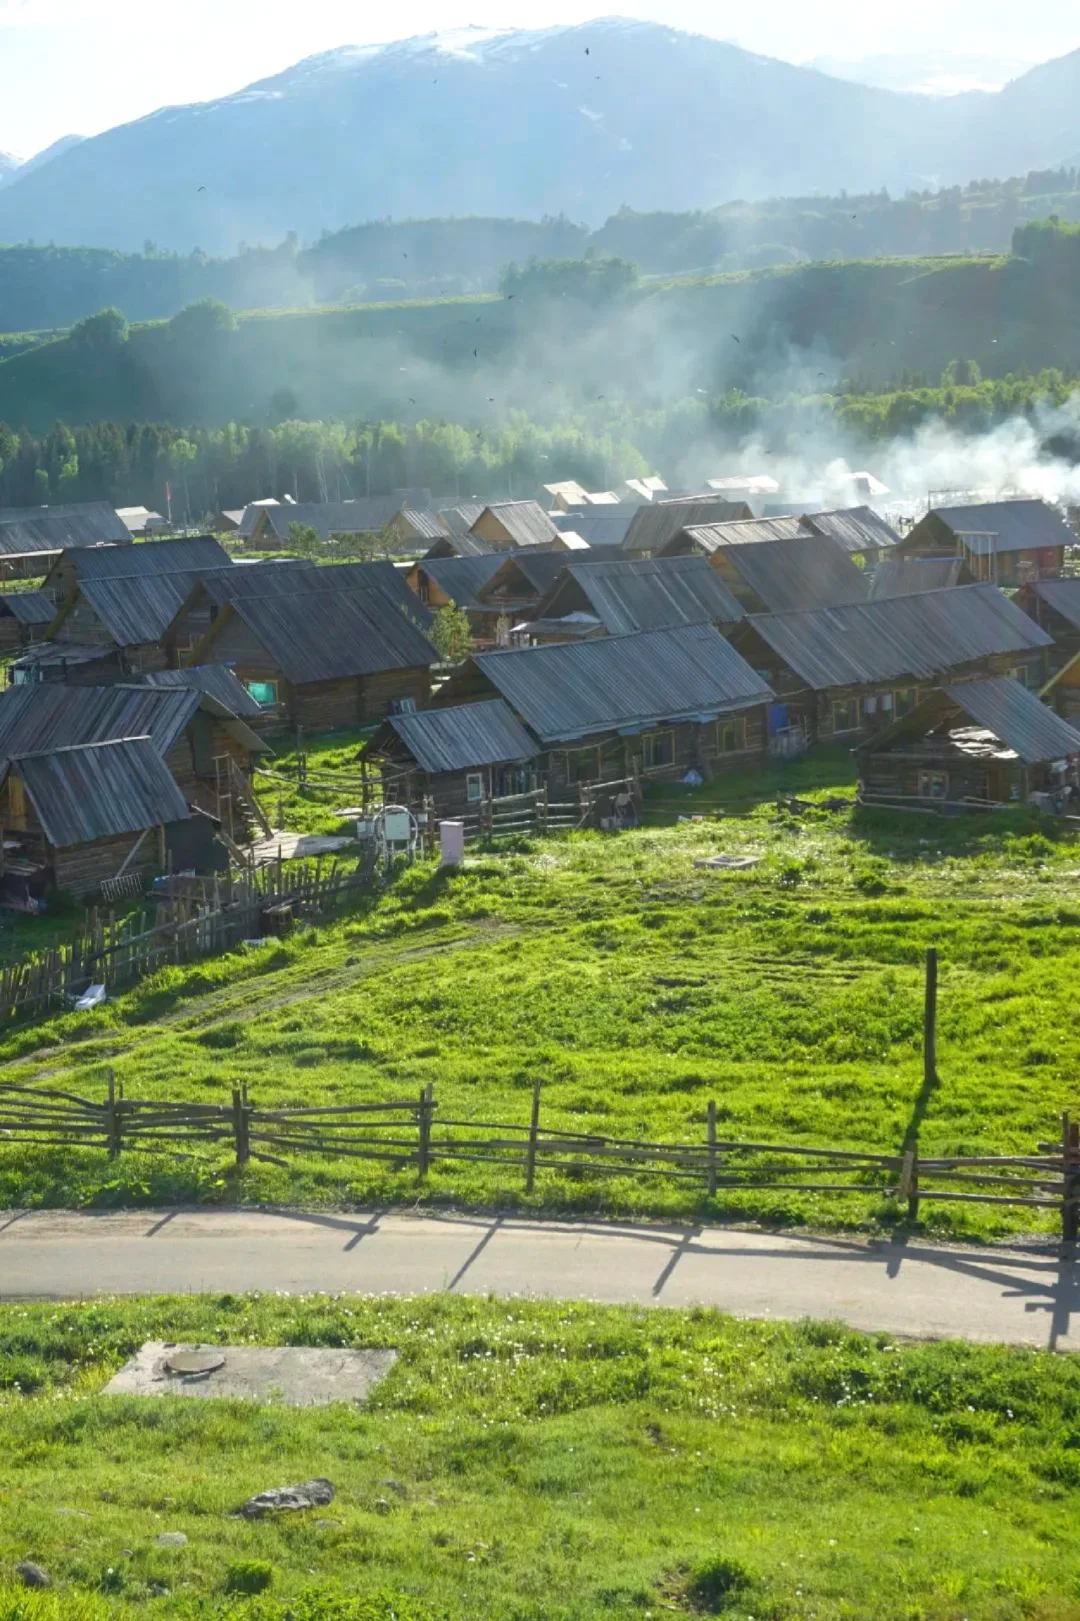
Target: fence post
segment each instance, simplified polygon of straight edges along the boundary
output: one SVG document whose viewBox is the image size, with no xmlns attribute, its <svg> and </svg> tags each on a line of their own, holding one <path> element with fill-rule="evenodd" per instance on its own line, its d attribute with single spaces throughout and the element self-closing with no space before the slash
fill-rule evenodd
<svg viewBox="0 0 1080 1621">
<path fill-rule="evenodd" d="M 1062 1200 L 1062 1236 L 1065 1243 L 1074 1243 L 1080 1235 L 1080 1205 L 1076 1202 L 1080 1190 L 1080 1125 L 1072 1123 L 1070 1116 L 1067 1112 L 1062 1114 L 1062 1140 L 1061 1144 L 1063 1165 Z"/>
<path fill-rule="evenodd" d="M 110 1068 L 108 1074 L 107 1127 L 108 1152 L 110 1159 L 120 1156 L 122 1145 L 121 1113 L 117 1097 L 115 1075 L 114 1071 Z"/>
<path fill-rule="evenodd" d="M 914 1221 L 918 1220 L 920 1203 L 918 1173 L 918 1151 L 917 1142 L 913 1142 L 904 1152 L 901 1168 L 900 1193 L 902 1197 L 906 1197 L 908 1202 L 908 1219 Z"/>
<path fill-rule="evenodd" d="M 711 1199 L 715 1198 L 717 1183 L 717 1157 L 716 1152 L 717 1130 L 717 1107 L 714 1100 L 710 1100 L 708 1104 L 707 1119 L 708 1143 L 708 1165 L 707 1169 L 708 1183 L 708 1194 Z"/>
<path fill-rule="evenodd" d="M 541 1084 L 538 1077 L 534 1083 L 529 1134 L 526 1159 L 526 1193 L 531 1194 L 534 1188 L 539 1128 Z"/>
<path fill-rule="evenodd" d="M 928 1090 L 937 1084 L 936 1057 L 938 955 L 936 948 L 930 947 L 926 953 L 923 1039 L 924 1073 L 924 1085 Z"/>
<path fill-rule="evenodd" d="M 248 1163 L 250 1156 L 249 1127 L 249 1109 L 245 1097 L 240 1088 L 234 1086 L 232 1090 L 232 1117 L 236 1162 L 237 1169 L 241 1169 Z"/>
<path fill-rule="evenodd" d="M 431 1124 L 433 1087 L 431 1082 L 420 1092 L 418 1111 L 418 1178 L 425 1181 L 429 1170 L 430 1158 Z"/>
</svg>

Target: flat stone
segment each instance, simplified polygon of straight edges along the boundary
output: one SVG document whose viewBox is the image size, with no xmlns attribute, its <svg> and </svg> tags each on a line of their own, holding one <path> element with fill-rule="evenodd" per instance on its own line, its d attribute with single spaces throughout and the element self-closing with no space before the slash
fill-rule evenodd
<svg viewBox="0 0 1080 1621">
<path fill-rule="evenodd" d="M 156 1545 L 166 1547 L 183 1547 L 188 1545 L 188 1536 L 182 1532 L 166 1532 L 161 1534 L 155 1539 Z"/>
<path fill-rule="evenodd" d="M 394 1349 L 358 1350 L 340 1348 L 174 1345 L 163 1342 L 146 1342 L 105 1387 L 104 1395 L 228 1398 L 259 1401 L 274 1400 L 297 1407 L 329 1404 L 336 1401 L 363 1402 L 392 1368 L 399 1354 Z M 169 1372 L 169 1365 L 185 1367 L 190 1357 L 194 1371 Z"/>
<path fill-rule="evenodd" d="M 242 1505 L 239 1513 L 246 1518 L 262 1518 L 270 1514 L 296 1511 L 329 1504 L 334 1499 L 334 1488 L 331 1482 L 324 1478 L 317 1478 L 299 1485 L 271 1488 L 254 1496 Z"/>
</svg>

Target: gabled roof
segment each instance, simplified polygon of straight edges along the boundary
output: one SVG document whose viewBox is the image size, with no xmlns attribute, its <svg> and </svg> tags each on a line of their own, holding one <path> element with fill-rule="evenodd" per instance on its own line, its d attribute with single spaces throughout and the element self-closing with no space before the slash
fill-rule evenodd
<svg viewBox="0 0 1080 1621">
<path fill-rule="evenodd" d="M 573 556 L 565 551 L 553 552 L 523 550 L 501 554 L 500 564 L 478 591 L 478 599 L 483 607 L 496 607 L 498 594 L 505 593 L 514 598 L 539 598 L 550 590 L 555 581 L 571 563 Z"/>
<path fill-rule="evenodd" d="M 714 550 L 724 555 L 725 567 L 735 570 L 746 589 L 769 612 L 801 611 L 840 604 L 863 602 L 867 597 L 867 578 L 832 538 L 804 533 L 798 538 L 720 545 Z M 703 534 L 710 539 L 726 528 L 747 529 L 749 525 L 719 526 L 704 532 L 693 528 L 686 533 L 696 539 Z M 783 524 L 790 520 L 774 520 Z"/>
<path fill-rule="evenodd" d="M 906 739 L 919 739 L 932 731 L 936 733 L 952 730 L 965 718 L 983 729 L 1026 764 L 1040 764 L 1080 754 L 1080 731 L 1063 720 L 1024 685 L 1014 679 L 1005 677 L 946 685 L 932 693 L 904 717 L 897 720 L 861 748 L 860 753 L 876 753 Z"/>
<path fill-rule="evenodd" d="M 736 623 L 746 613 L 705 557 L 699 556 L 668 559 L 620 559 L 585 563 L 569 562 L 537 610 L 537 619 L 557 620 L 564 614 L 589 611 L 610 635 L 699 623 Z"/>
<path fill-rule="evenodd" d="M 190 572 L 93 579 L 82 580 L 74 597 L 65 607 L 73 610 L 80 597 L 87 603 L 117 646 L 124 647 L 156 642 L 163 636 L 196 585 L 199 576 Z M 61 610 L 59 624 L 63 623 L 67 611 Z"/>
<path fill-rule="evenodd" d="M 190 813 L 180 789 L 149 738 L 135 737 L 109 742 L 62 748 L 49 752 L 13 757 L 5 764 L 3 777 L 14 771 L 21 780 L 50 844 L 55 848 L 77 845 L 188 819 Z"/>
<path fill-rule="evenodd" d="M 287 595 L 241 597 L 230 603 L 230 614 L 242 620 L 287 680 L 296 685 L 354 676 L 366 676 L 398 669 L 429 667 L 439 658 L 430 641 L 381 591 L 306 591 Z M 229 623 L 229 615 L 221 614 L 212 629 L 208 648 L 213 651 L 215 633 Z"/>
<path fill-rule="evenodd" d="M 497 549 L 492 544 L 471 533 L 455 531 L 435 541 L 424 555 L 424 559 L 447 559 L 456 557 L 489 555 Z"/>
<path fill-rule="evenodd" d="M 690 537 L 696 547 L 704 554 L 710 555 L 723 547 L 740 547 L 805 539 L 810 532 L 806 523 L 801 517 L 782 517 L 778 518 L 710 523 L 706 525 L 689 523 L 680 534 L 672 537 L 672 545 L 683 533 Z"/>
<path fill-rule="evenodd" d="M 232 567 L 232 559 L 213 536 L 194 536 L 116 545 L 111 544 L 78 549 L 59 561 L 70 567 L 79 581 L 120 577 L 152 576 L 185 572 L 199 572 Z M 59 570 L 59 564 L 54 564 L 46 580 L 46 585 Z"/>
<path fill-rule="evenodd" d="M 367 497 L 340 503 L 293 503 L 262 508 L 266 527 L 283 546 L 288 546 L 291 526 L 297 524 L 314 529 L 320 540 L 325 542 L 335 535 L 359 535 L 379 533 L 401 512 L 401 500 L 394 495 Z"/>
<path fill-rule="evenodd" d="M 438 509 L 438 515 L 443 521 L 449 533 L 453 535 L 466 535 L 485 509 L 483 502 L 463 502 Z"/>
<path fill-rule="evenodd" d="M 197 583 L 198 592 L 205 594 L 218 607 L 244 597 L 276 595 L 293 595 L 315 580 L 320 571 L 310 562 L 299 560 L 238 565 L 229 570 L 217 571 L 201 576 Z"/>
<path fill-rule="evenodd" d="M 421 769 L 432 774 L 528 760 L 538 752 L 538 746 L 502 698 L 488 701 L 427 710 L 389 717 L 371 744 L 371 752 L 378 752 L 387 745 L 387 730 L 395 734 Z"/>
<path fill-rule="evenodd" d="M 253 532 L 258 519 L 263 509 L 267 507 L 282 505 L 276 498 L 263 498 L 247 504 L 242 510 L 240 517 L 238 531 L 240 538 L 249 538 Z"/>
<path fill-rule="evenodd" d="M 644 552 L 656 554 L 683 529 L 692 524 L 706 524 L 752 518 L 750 508 L 743 502 L 729 502 L 713 494 L 686 498 L 657 500 L 634 509 L 623 544 L 628 556 Z"/>
<path fill-rule="evenodd" d="M 400 510 L 399 517 L 408 524 L 416 536 L 433 540 L 445 536 L 446 530 L 436 514 L 430 511 L 423 511 L 406 507 Z"/>
<path fill-rule="evenodd" d="M 631 635 L 473 655 L 472 661 L 531 731 L 546 744 L 571 741 L 611 730 L 634 734 L 650 725 L 689 719 L 705 719 L 768 701 L 773 695 L 766 684 L 711 625 L 694 625 Z M 452 697 L 453 678 L 445 691 Z"/>
<path fill-rule="evenodd" d="M 0 594 L 0 614 L 13 617 L 22 625 L 47 625 L 55 618 L 57 609 L 54 600 L 45 591 L 26 591 Z"/>
<path fill-rule="evenodd" d="M 1045 605 L 1065 619 L 1076 629 L 1080 629 L 1080 578 L 1040 581 L 1028 587 Z"/>
<path fill-rule="evenodd" d="M 916 556 L 884 557 L 873 570 L 870 586 L 871 600 L 955 587 L 966 577 L 970 583 L 971 577 L 962 558 L 956 557 L 933 558 Z"/>
<path fill-rule="evenodd" d="M 535 500 L 519 500 L 487 504 L 472 526 L 473 530 L 484 514 L 489 513 L 496 518 L 510 536 L 515 546 L 526 547 L 549 545 L 558 532 L 551 518 Z"/>
<path fill-rule="evenodd" d="M 405 571 L 387 559 L 369 562 L 333 564 L 313 569 L 310 588 L 320 591 L 332 590 L 350 592 L 358 590 L 371 594 L 371 610 L 376 616 L 385 612 L 385 601 L 389 601 L 422 629 L 430 627 L 433 616 L 408 585 Z"/>
<path fill-rule="evenodd" d="M 812 611 L 751 616 L 744 627 L 759 634 L 779 658 L 812 689 L 865 684 L 895 678 L 934 680 L 965 664 L 993 654 L 1025 652 L 1052 644 L 1052 639 L 994 585 L 979 584 Z"/>
<path fill-rule="evenodd" d="M 667 493 L 667 487 L 662 478 L 656 475 L 638 479 L 632 478 L 625 481 L 625 488 L 633 494 L 646 501 L 650 501 Z"/>
<path fill-rule="evenodd" d="M 223 665 L 205 665 L 145 673 L 140 679 L 141 683 L 159 689 L 191 689 L 215 700 L 233 715 L 240 717 L 254 717 L 262 714 L 262 708 L 236 676 L 231 667 Z"/>
<path fill-rule="evenodd" d="M 950 530 L 973 555 L 988 555 L 1044 548 L 1053 549 L 1077 545 L 1077 539 L 1063 518 L 1049 504 L 1037 499 L 1021 499 L 932 509 L 911 534 L 916 534 L 932 519 Z"/>
<path fill-rule="evenodd" d="M 130 533 L 114 509 L 107 502 L 87 502 L 44 507 L 0 509 L 0 555 L 16 556 L 109 544 L 132 545 Z"/>
<path fill-rule="evenodd" d="M 852 508 L 804 515 L 803 522 L 817 533 L 828 535 L 850 554 L 885 551 L 897 545 L 902 537 L 868 505 Z"/>
<path fill-rule="evenodd" d="M 621 504 L 617 505 L 593 507 L 571 513 L 556 513 L 551 516 L 560 533 L 572 532 L 578 534 L 593 548 L 622 546 L 637 508 L 632 505 Z"/>
<path fill-rule="evenodd" d="M 147 736 L 162 755 L 167 753 L 201 707 L 222 718 L 237 714 L 229 704 L 193 686 L 120 684 L 96 686 L 42 682 L 16 685 L 0 692 L 0 758 L 50 751 L 63 747 L 103 742 L 134 736 Z M 259 748 L 265 746 L 239 721 L 236 736 Z"/>
<path fill-rule="evenodd" d="M 477 593 L 506 560 L 506 553 L 491 551 L 475 556 L 421 559 L 415 567 L 422 572 L 461 609 L 479 610 L 484 606 L 478 599 Z"/>
</svg>

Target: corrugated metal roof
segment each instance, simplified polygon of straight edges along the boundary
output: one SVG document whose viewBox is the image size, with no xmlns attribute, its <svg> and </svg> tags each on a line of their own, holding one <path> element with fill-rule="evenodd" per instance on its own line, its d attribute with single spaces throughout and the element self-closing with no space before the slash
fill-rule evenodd
<svg viewBox="0 0 1080 1621">
<path fill-rule="evenodd" d="M 313 573 L 312 588 L 318 590 L 363 591 L 371 594 L 371 609 L 375 615 L 382 614 L 387 599 L 423 630 L 430 627 L 433 616 L 408 585 L 406 572 L 387 559 L 363 563 L 345 563 L 318 567 Z"/>
<path fill-rule="evenodd" d="M 25 591 L 0 594 L 0 613 L 9 614 L 24 625 L 48 625 L 56 615 L 56 605 L 52 597 L 43 591 Z"/>
<path fill-rule="evenodd" d="M 1001 502 L 934 508 L 911 533 L 915 536 L 930 520 L 937 520 L 963 541 L 965 548 L 975 556 L 1036 549 L 1069 547 L 1077 544 L 1076 537 L 1063 518 L 1048 504 L 1040 500 L 1007 500 Z"/>
<path fill-rule="evenodd" d="M 190 687 L 159 688 L 121 684 L 97 687 L 44 682 L 13 686 L 0 693 L 0 759 L 134 736 L 148 736 L 161 754 L 167 753 L 203 703 L 203 693 Z"/>
<path fill-rule="evenodd" d="M 52 641 L 41 641 L 28 648 L 8 667 L 13 670 L 29 670 L 39 667 L 72 666 L 110 659 L 115 667 L 119 669 L 119 653 L 114 644 L 81 644 Z"/>
<path fill-rule="evenodd" d="M 251 696 L 247 689 L 234 673 L 230 665 L 204 665 L 147 673 L 140 678 L 142 683 L 158 689 L 190 689 L 214 699 L 232 714 L 241 717 L 253 717 L 262 714 L 262 708 Z"/>
<path fill-rule="evenodd" d="M 269 506 L 276 506 L 282 504 L 275 498 L 263 498 L 247 504 L 242 510 L 238 528 L 239 538 L 250 538 L 261 511 Z"/>
<path fill-rule="evenodd" d="M 708 717 L 766 702 L 773 696 L 769 688 L 711 625 L 696 625 L 623 636 L 474 655 L 473 662 L 529 728 L 545 743 L 569 741 L 611 730 L 633 730 L 667 721 Z"/>
<path fill-rule="evenodd" d="M 621 504 L 615 506 L 596 507 L 568 514 L 553 513 L 552 519 L 560 533 L 572 532 L 578 534 L 593 548 L 622 546 L 637 508 L 631 505 Z"/>
<path fill-rule="evenodd" d="M 424 560 L 456 557 L 488 555 L 497 550 L 490 543 L 475 535 L 456 531 L 435 541 L 424 555 Z"/>
<path fill-rule="evenodd" d="M 288 545 L 291 526 L 297 524 L 314 529 L 320 540 L 325 542 L 333 536 L 377 533 L 386 527 L 400 512 L 402 504 L 398 497 L 389 495 L 358 498 L 353 501 L 337 503 L 292 503 L 261 508 L 267 528 L 282 545 Z"/>
<path fill-rule="evenodd" d="M 182 572 L 197 572 L 232 567 L 232 558 L 213 536 L 194 536 L 142 542 L 137 544 L 97 546 L 79 551 L 68 560 L 79 581 L 108 578 L 161 575 Z"/>
<path fill-rule="evenodd" d="M 84 580 L 80 583 L 73 607 L 82 597 L 119 647 L 158 642 L 183 606 L 198 580 L 198 575 L 188 572 Z"/>
<path fill-rule="evenodd" d="M 656 554 L 683 529 L 692 524 L 705 525 L 751 517 L 750 508 L 743 502 L 729 502 L 711 494 L 686 498 L 656 500 L 633 510 L 623 544 L 628 555 L 644 552 Z"/>
<path fill-rule="evenodd" d="M 547 620 L 588 609 L 611 635 L 700 623 L 736 623 L 746 613 L 705 557 L 697 555 L 671 559 L 621 559 L 581 564 L 571 561 L 537 610 L 537 617 Z"/>
<path fill-rule="evenodd" d="M 107 502 L 88 502 L 44 507 L 0 509 L 0 554 L 15 556 L 96 546 L 104 543 L 119 544 L 131 548 L 131 535 L 115 510 Z"/>
<path fill-rule="evenodd" d="M 402 508 L 400 516 L 411 528 L 416 536 L 432 539 L 440 538 L 446 534 L 446 530 L 435 513 L 428 511 L 421 511 L 411 508 Z"/>
<path fill-rule="evenodd" d="M 438 655 L 421 631 L 382 592 L 353 590 L 348 592 L 308 591 L 286 595 L 241 597 L 231 604 L 232 610 L 249 628 L 287 680 L 297 685 L 352 676 L 365 676 L 398 669 L 428 667 L 437 661 Z M 226 624 L 224 615 L 215 623 Z"/>
<path fill-rule="evenodd" d="M 78 845 L 121 834 L 132 833 L 187 819 L 190 811 L 180 790 L 149 737 L 138 737 L 71 748 L 13 758 L 9 767 L 22 781 L 50 844 L 55 848 Z"/>
<path fill-rule="evenodd" d="M 817 533 L 828 535 L 850 554 L 885 551 L 898 544 L 901 537 L 881 516 L 867 505 L 853 508 L 805 514 L 803 521 Z"/>
<path fill-rule="evenodd" d="M 992 584 L 978 584 L 807 612 L 752 616 L 746 622 L 811 689 L 864 684 L 899 677 L 933 680 L 962 665 L 993 654 L 1017 653 L 1051 645 L 1051 638 Z"/>
<path fill-rule="evenodd" d="M 199 585 L 213 603 L 220 607 L 244 597 L 255 597 L 273 595 L 293 595 L 308 583 L 315 580 L 319 572 L 309 561 L 286 561 L 249 564 L 207 574 L 200 578 Z"/>
<path fill-rule="evenodd" d="M 881 560 L 873 571 L 870 588 L 871 600 L 955 587 L 966 570 L 963 559 L 958 557 L 934 558 L 906 557 L 888 558 Z"/>
<path fill-rule="evenodd" d="M 483 607 L 476 594 L 502 565 L 505 559 L 505 553 L 490 552 L 475 556 L 424 559 L 416 566 L 460 608 L 477 610 Z"/>
<path fill-rule="evenodd" d="M 531 759 L 538 751 L 538 745 L 502 699 L 422 711 L 406 715 L 390 716 L 385 725 L 395 733 L 422 769 L 432 774 Z M 378 749 L 378 736 L 371 747 Z"/>
<path fill-rule="evenodd" d="M 1028 764 L 1042 763 L 1080 753 L 1080 733 L 1039 700 L 1026 686 L 1010 677 L 948 685 L 942 689 L 964 714 L 989 731 Z"/>
<path fill-rule="evenodd" d="M 551 518 L 535 500 L 521 500 L 487 504 L 479 514 L 490 513 L 500 522 L 517 547 L 548 546 L 556 537 L 558 532 Z"/>
<path fill-rule="evenodd" d="M 502 555 L 500 565 L 492 574 L 478 593 L 482 605 L 494 605 L 496 597 L 505 596 L 515 600 L 537 598 L 548 592 L 556 580 L 572 562 L 581 562 L 566 551 L 542 552 L 525 550 Z"/>
<path fill-rule="evenodd" d="M 1040 581 L 1030 588 L 1052 610 L 1063 617 L 1075 628 L 1080 629 L 1080 578 Z"/>
<path fill-rule="evenodd" d="M 685 526 L 685 533 L 704 554 L 711 554 L 723 547 L 740 547 L 805 539 L 810 532 L 803 518 L 780 517 L 776 518 L 714 523 L 705 525 L 693 524 Z M 675 535 L 673 542 L 680 537 Z"/>
<path fill-rule="evenodd" d="M 438 509 L 438 516 L 442 518 L 450 534 L 457 536 L 467 535 L 485 508 L 482 502 L 466 502 Z"/>
<path fill-rule="evenodd" d="M 721 547 L 728 566 L 736 570 L 748 591 L 770 612 L 801 611 L 840 604 L 865 602 L 868 592 L 866 576 L 830 537 L 805 534 L 798 538 Z"/>
<path fill-rule="evenodd" d="M 662 478 L 656 475 L 640 479 L 631 478 L 625 481 L 625 488 L 642 499 L 651 502 L 655 497 L 667 493 L 667 487 Z"/>
</svg>

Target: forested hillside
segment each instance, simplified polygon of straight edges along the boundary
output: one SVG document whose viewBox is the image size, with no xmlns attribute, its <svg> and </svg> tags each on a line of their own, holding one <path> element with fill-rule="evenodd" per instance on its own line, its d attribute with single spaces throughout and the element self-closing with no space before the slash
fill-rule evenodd
<svg viewBox="0 0 1080 1621">
<path fill-rule="evenodd" d="M 0 247 L 0 331 L 21 332 L 70 326 L 104 306 L 117 305 L 131 322 L 167 318 L 199 298 L 217 297 L 235 309 L 295 308 L 314 304 L 371 302 L 495 291 L 508 264 L 597 255 L 617 255 L 634 261 L 644 275 L 722 272 L 806 262 L 1008 251 L 1014 227 L 1037 218 L 1080 219 L 1080 179 L 1072 167 L 892 199 L 886 191 L 854 196 L 784 198 L 755 203 L 738 202 L 701 212 L 643 212 L 624 207 L 594 231 L 563 216 L 536 221 L 490 218 L 376 221 L 325 234 L 305 249 L 294 234 L 274 247 L 249 247 L 233 257 L 169 254 L 148 241 L 142 253 L 50 245 Z"/>
<path fill-rule="evenodd" d="M 682 397 L 881 390 L 906 380 L 936 382 L 950 357 L 973 361 L 990 378 L 1054 368 L 1080 370 L 1080 279 L 1072 272 L 1072 235 L 1052 227 L 1030 238 L 1041 245 L 1036 258 L 906 260 L 820 265 L 725 276 L 642 283 L 622 261 L 592 260 L 535 267 L 497 296 L 235 317 L 220 304 L 195 305 L 166 322 L 128 328 L 120 315 L 94 317 L 60 339 L 0 361 L 0 421 L 40 434 L 54 422 L 151 421 L 212 426 L 235 422 L 270 425 L 291 418 L 456 421 L 483 432 L 522 410 L 541 423 L 567 420 L 598 405 L 659 409 Z"/>
</svg>

